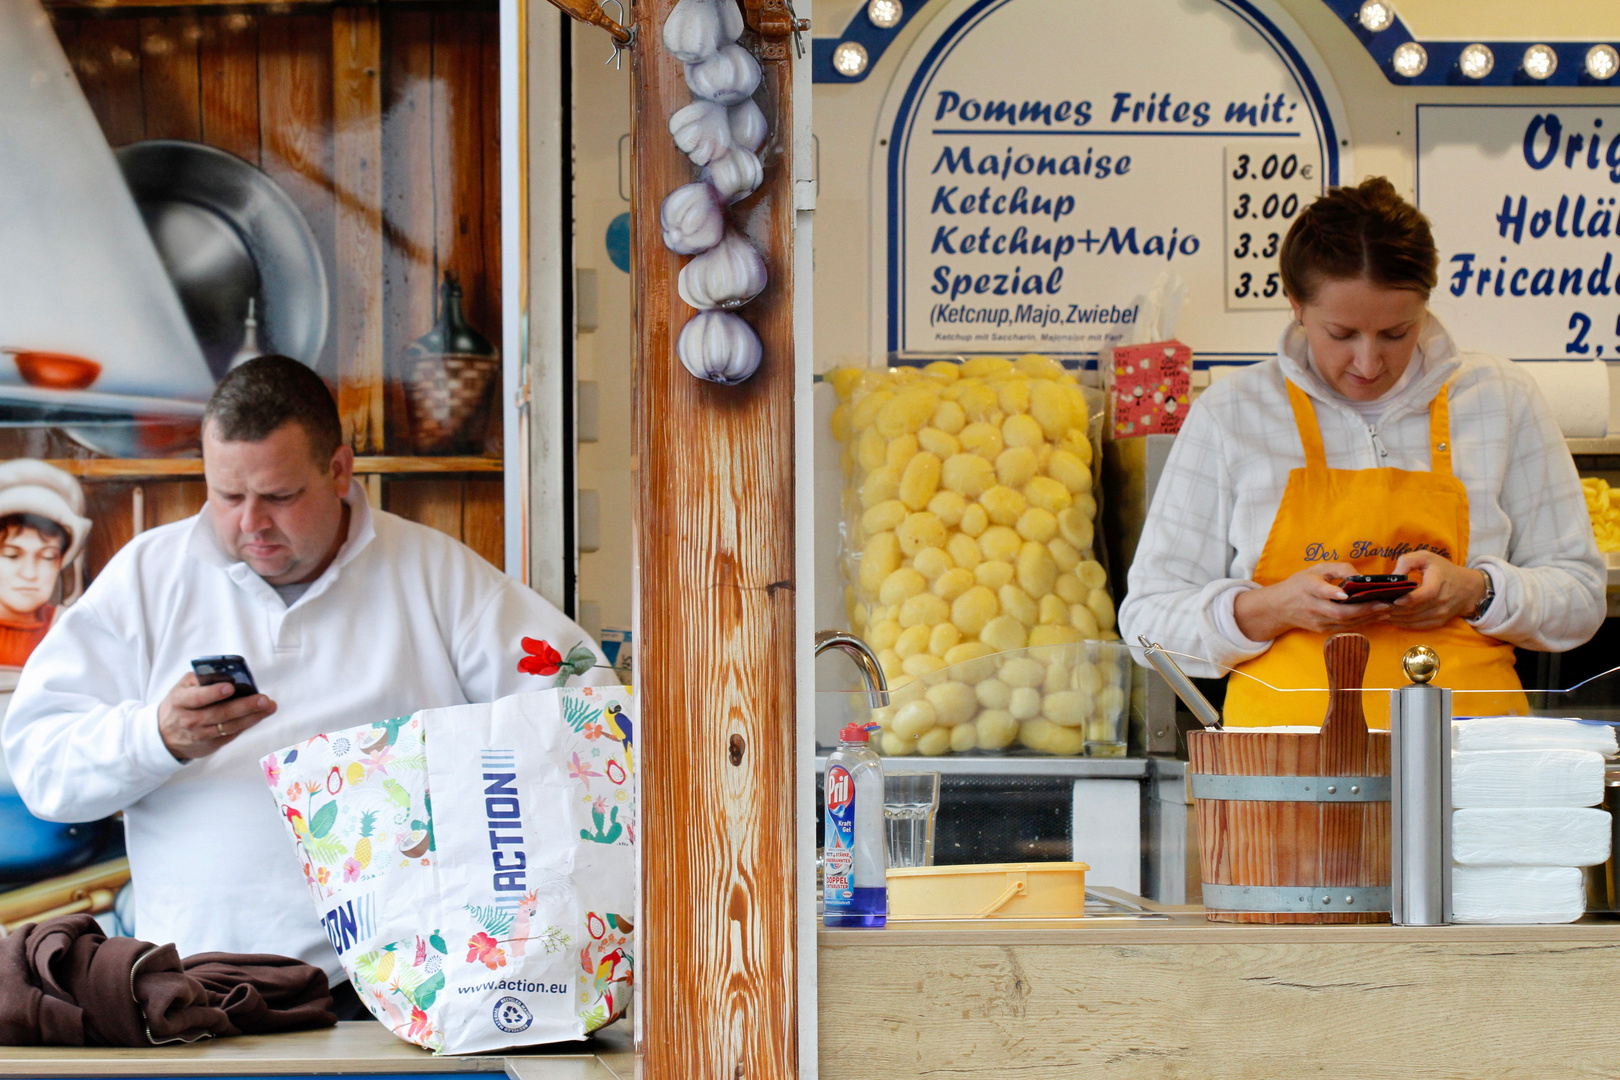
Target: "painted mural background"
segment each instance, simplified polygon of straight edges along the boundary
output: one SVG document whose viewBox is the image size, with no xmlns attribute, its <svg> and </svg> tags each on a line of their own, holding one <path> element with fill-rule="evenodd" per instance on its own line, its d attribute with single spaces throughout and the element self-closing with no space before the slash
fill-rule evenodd
<svg viewBox="0 0 1620 1080">
<path fill-rule="evenodd" d="M 237 362 L 276 351 L 310 364 L 333 388 L 369 501 L 457 537 L 500 567 L 504 540 L 502 476 L 498 18 L 493 2 L 350 8 L 175 9 L 116 4 L 85 10 L 26 1 L 0 5 L 0 309 L 0 706 L 49 623 L 134 534 L 196 513 L 203 505 L 199 415 L 217 380 Z M 118 853 L 121 831 L 115 822 L 63 827 L 32 820 L 0 768 L 0 889 Z"/>
</svg>

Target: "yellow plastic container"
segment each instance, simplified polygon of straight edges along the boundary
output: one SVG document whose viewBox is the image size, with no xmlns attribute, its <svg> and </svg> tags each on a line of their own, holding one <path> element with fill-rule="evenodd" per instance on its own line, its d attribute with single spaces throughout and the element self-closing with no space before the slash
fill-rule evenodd
<svg viewBox="0 0 1620 1080">
<path fill-rule="evenodd" d="M 1079 862 L 1047 862 L 1035 863 L 962 865 L 891 869 L 887 871 L 889 919 L 1078 918 L 1084 913 L 1086 864 Z"/>
</svg>

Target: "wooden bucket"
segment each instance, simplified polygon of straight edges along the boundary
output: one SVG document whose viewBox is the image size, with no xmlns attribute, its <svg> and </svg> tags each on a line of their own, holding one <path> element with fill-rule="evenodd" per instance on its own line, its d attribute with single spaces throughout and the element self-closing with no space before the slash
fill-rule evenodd
<svg viewBox="0 0 1620 1080">
<path fill-rule="evenodd" d="M 1390 739 L 1388 731 L 1368 731 L 1360 691 L 1369 653 L 1368 639 L 1358 634 L 1339 634 L 1324 647 L 1331 701 L 1320 733 L 1269 732 L 1265 729 L 1196 731 L 1189 734 L 1189 785 L 1196 804 L 1201 847 L 1204 904 L 1210 921 L 1277 924 L 1389 922 L 1391 869 Z"/>
</svg>

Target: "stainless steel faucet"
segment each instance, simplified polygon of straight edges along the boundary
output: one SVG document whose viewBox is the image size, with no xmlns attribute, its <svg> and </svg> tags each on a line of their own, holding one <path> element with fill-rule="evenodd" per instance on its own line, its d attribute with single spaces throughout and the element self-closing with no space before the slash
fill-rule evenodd
<svg viewBox="0 0 1620 1080">
<path fill-rule="evenodd" d="M 871 647 L 860 638 L 847 632 L 834 630 L 817 631 L 814 650 L 816 657 L 828 649 L 837 649 L 850 657 L 857 666 L 867 690 L 871 707 L 875 709 L 885 707 L 888 703 L 888 689 L 885 675 Z"/>
</svg>

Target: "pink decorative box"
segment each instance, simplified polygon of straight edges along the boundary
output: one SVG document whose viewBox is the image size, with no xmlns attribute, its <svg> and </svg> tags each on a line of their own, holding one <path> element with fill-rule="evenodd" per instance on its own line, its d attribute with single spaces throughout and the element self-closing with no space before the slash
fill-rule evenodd
<svg viewBox="0 0 1620 1080">
<path fill-rule="evenodd" d="M 1151 434 L 1173 434 L 1178 431 L 1190 403 L 1192 356 L 1190 347 L 1177 340 L 1114 347 L 1112 353 L 1114 392 L 1114 438 L 1121 438 Z"/>
</svg>

